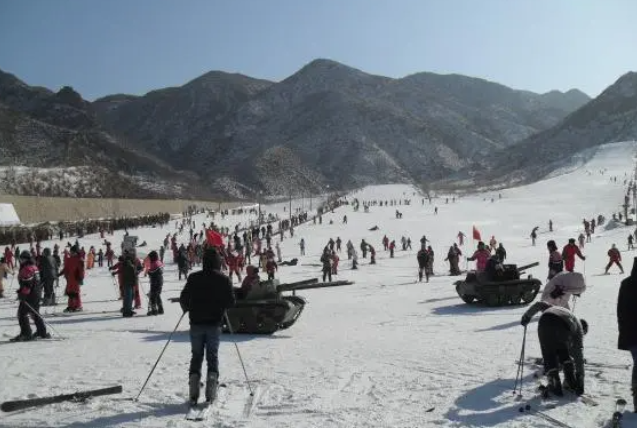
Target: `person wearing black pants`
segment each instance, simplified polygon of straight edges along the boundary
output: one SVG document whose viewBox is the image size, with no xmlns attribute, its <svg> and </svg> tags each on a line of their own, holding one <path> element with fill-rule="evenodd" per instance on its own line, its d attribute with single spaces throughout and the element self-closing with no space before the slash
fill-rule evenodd
<svg viewBox="0 0 637 428">
<path fill-rule="evenodd" d="M 161 294 L 163 286 L 163 264 L 159 259 L 159 255 L 156 250 L 149 253 L 149 258 L 150 264 L 147 272 L 150 280 L 149 309 L 147 315 L 160 315 L 164 314 L 163 303 L 161 298 Z"/>
<path fill-rule="evenodd" d="M 584 373 L 583 336 L 588 332 L 588 325 L 585 320 L 580 320 L 568 309 L 540 301 L 531 306 L 523 316 L 520 324 L 526 327 L 534 315 L 538 312 L 543 312 L 538 323 L 538 334 L 544 365 L 544 371 L 548 381 L 548 391 L 557 396 L 563 396 L 562 382 L 559 375 L 560 365 L 563 369 L 566 386 L 578 395 L 582 395 L 584 391 Z"/>
<path fill-rule="evenodd" d="M 20 327 L 20 334 L 10 341 L 26 341 L 38 338 L 50 338 L 43 320 L 39 313 L 40 301 L 42 297 L 42 287 L 39 272 L 29 251 L 24 251 L 19 255 L 20 267 L 18 275 L 18 281 L 19 285 L 18 296 L 20 303 L 18 309 L 18 320 Z M 32 317 L 37 329 L 36 333 L 32 335 L 29 318 Z"/>
<path fill-rule="evenodd" d="M 619 336 L 618 339 L 618 349 L 630 352 L 633 360 L 633 365 L 631 382 L 634 410 L 637 414 L 637 258 L 635 258 L 630 276 L 621 281 L 618 298 L 617 309 L 617 316 Z"/>
</svg>

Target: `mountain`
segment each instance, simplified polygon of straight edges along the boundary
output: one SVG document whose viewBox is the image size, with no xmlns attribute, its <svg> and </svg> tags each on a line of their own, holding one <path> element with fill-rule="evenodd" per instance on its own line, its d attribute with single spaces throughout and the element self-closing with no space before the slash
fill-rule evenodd
<svg viewBox="0 0 637 428">
<path fill-rule="evenodd" d="M 101 125 L 116 138 L 122 138 L 137 148 L 157 155 L 174 167 L 185 168 L 202 176 L 208 186 L 238 196 L 251 196 L 257 191 L 282 195 L 321 189 L 326 184 L 339 188 L 386 182 L 409 182 L 438 179 L 466 167 L 481 168 L 493 152 L 552 126 L 587 101 L 587 96 L 578 92 L 539 94 L 514 90 L 498 84 L 465 76 L 422 73 L 398 79 L 372 75 L 330 60 L 318 59 L 306 65 L 293 75 L 278 83 L 259 80 L 236 74 L 211 72 L 180 87 L 158 90 L 139 97 L 124 95 L 106 97 L 95 101 L 91 106 Z"/>
<path fill-rule="evenodd" d="M 79 197 L 98 196 L 145 197 L 176 196 L 185 194 L 193 177 L 184 176 L 153 157 L 124 146 L 100 127 L 91 111 L 91 105 L 69 86 L 55 92 L 42 88 L 28 86 L 13 75 L 0 71 L 0 191 L 29 195 L 74 196 Z"/>
<path fill-rule="evenodd" d="M 504 184 L 532 182 L 543 178 L 554 171 L 580 164 L 595 153 L 598 147 L 607 143 L 637 140 L 637 72 L 628 72 L 594 99 L 568 116 L 558 124 L 544 131 L 531 136 L 510 149 L 493 153 L 493 163 L 480 174 L 467 170 L 460 177 L 469 180 L 465 183 L 488 185 L 496 183 Z M 574 159 L 573 154 L 583 152 Z"/>
</svg>

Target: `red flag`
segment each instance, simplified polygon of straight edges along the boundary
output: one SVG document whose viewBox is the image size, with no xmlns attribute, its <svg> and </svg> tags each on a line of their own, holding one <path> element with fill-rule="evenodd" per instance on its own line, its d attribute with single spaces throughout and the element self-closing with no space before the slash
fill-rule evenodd
<svg viewBox="0 0 637 428">
<path fill-rule="evenodd" d="M 206 237 L 208 245 L 216 247 L 222 247 L 226 246 L 224 244 L 222 235 L 217 232 L 213 230 L 208 229 L 207 231 L 206 229 Z"/>
<path fill-rule="evenodd" d="M 474 225 L 473 228 L 473 239 L 476 240 L 481 241 L 481 235 L 480 233 Z"/>
</svg>

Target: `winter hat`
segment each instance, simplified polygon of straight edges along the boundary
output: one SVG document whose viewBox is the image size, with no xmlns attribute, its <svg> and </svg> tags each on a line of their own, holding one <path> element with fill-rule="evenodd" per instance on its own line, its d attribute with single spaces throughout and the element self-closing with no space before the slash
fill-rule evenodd
<svg viewBox="0 0 637 428">
<path fill-rule="evenodd" d="M 576 240 L 574 239 L 576 238 L 570 238 L 568 242 L 570 243 L 568 244 L 574 244 Z"/>
<path fill-rule="evenodd" d="M 151 262 L 155 262 L 159 259 L 158 254 L 157 252 L 153 250 L 148 255 L 149 259 Z"/>
<path fill-rule="evenodd" d="M 582 326 L 584 335 L 586 335 L 587 334 L 589 330 L 589 326 L 586 320 L 582 319 L 580 319 L 580 322 Z"/>
</svg>

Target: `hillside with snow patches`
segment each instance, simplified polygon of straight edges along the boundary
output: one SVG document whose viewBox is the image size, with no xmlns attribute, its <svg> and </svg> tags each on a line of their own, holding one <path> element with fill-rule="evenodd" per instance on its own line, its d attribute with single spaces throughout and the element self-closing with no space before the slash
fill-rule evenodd
<svg viewBox="0 0 637 428">
<path fill-rule="evenodd" d="M 619 212 L 626 189 L 623 181 L 633 178 L 637 142 L 607 144 L 561 173 L 527 186 L 494 192 L 467 196 L 445 204 L 445 194 L 423 204 L 417 190 L 405 185 L 372 186 L 348 195 L 348 199 L 372 200 L 411 199 L 411 205 L 372 207 L 368 213 L 345 206 L 323 216 L 323 225 L 307 223 L 280 243 L 284 259 L 299 258 L 299 266 L 280 266 L 277 276 L 284 283 L 320 276 L 319 257 L 329 238 L 351 240 L 358 247 L 362 238 L 377 247 L 377 265 L 360 258 L 360 269 L 354 272 L 343 251 L 337 279 L 355 281 L 355 285 L 298 292 L 309 301 L 299 320 L 290 328 L 265 337 L 223 335 L 220 350 L 220 380 L 228 385 L 220 391 L 214 414 L 205 425 L 185 421 L 190 350 L 187 320 L 180 325 L 139 402 L 127 400 L 137 394 L 181 314 L 178 305 L 167 302 L 183 288 L 171 259 L 167 262 L 163 295 L 166 315 L 145 317 L 146 306 L 132 319 L 121 318 L 113 282 L 105 267 L 90 270 L 82 288 L 85 313 L 55 317 L 66 305 L 42 309 L 49 324 L 67 340 L 11 343 L 5 341 L 18 333 L 14 284 L 7 287 L 8 298 L 0 301 L 0 370 L 1 376 L 0 401 L 61 393 L 120 384 L 125 388 L 122 395 L 94 399 L 85 404 L 65 403 L 0 416 L 0 426 L 9 427 L 239 427 L 261 428 L 340 427 L 347 428 L 484 427 L 513 428 L 553 426 L 540 419 L 517 411 L 526 401 L 575 428 L 607 427 L 617 396 L 630 400 L 630 370 L 587 365 L 586 392 L 601 404 L 596 408 L 571 399 L 559 400 L 553 409 L 537 401 L 532 369 L 525 369 L 522 403 L 512 393 L 522 341 L 520 318 L 527 307 L 488 308 L 464 304 L 457 295 L 444 256 L 460 230 L 469 236 L 474 225 L 487 241 L 492 235 L 507 248 L 509 263 L 525 264 L 537 261 L 541 264 L 527 272 L 544 281 L 547 273 L 546 240 L 555 239 L 560 247 L 583 230 L 582 219 Z M 601 227 L 582 251 L 588 259 L 576 262 L 576 270 L 586 275 L 588 289 L 577 302 L 576 314 L 590 322 L 584 353 L 589 363 L 630 364 L 630 354 L 616 350 L 617 334 L 615 307 L 620 276 L 615 268 L 604 277 L 608 249 L 615 242 L 622 251 L 626 273 L 630 272 L 636 252 L 626 250 L 626 238 L 634 229 L 625 227 L 608 230 Z M 422 235 L 430 239 L 436 252 L 435 275 L 429 283 L 417 283 L 416 251 Z M 250 418 L 241 415 L 248 393 L 234 344 L 238 345 L 258 398 Z M 130 231 L 149 243 L 145 250 L 156 249 L 167 233 L 175 233 L 174 224 L 164 227 Z M 412 238 L 414 250 L 400 251 L 392 259 L 382 249 L 381 240 L 384 234 L 398 243 L 402 235 Z M 535 321 L 530 324 L 526 355 L 540 357 Z M 249 216 L 229 216 L 221 223 L 230 227 L 250 220 Z M 101 245 L 99 236 L 89 235 L 80 240 L 84 248 Z M 537 246 L 532 246 L 529 235 L 533 226 L 541 227 Z M 637 426 L 637 416 L 626 413 L 625 426 Z M 307 256 L 299 256 L 299 239 L 307 241 Z M 281 204 L 264 207 L 285 217 Z M 465 255 L 474 251 L 471 240 L 461 248 Z M 307 200 L 294 200 L 293 207 L 307 207 Z M 111 240 L 119 245 L 123 232 L 117 232 Z M 554 233 L 547 232 L 549 218 L 554 222 Z M 198 226 L 207 219 L 202 215 L 195 217 Z M 395 219 L 396 208 L 403 213 L 403 219 Z M 178 241 L 187 241 L 186 230 Z M 147 279 L 142 280 L 143 288 L 148 291 Z"/>
</svg>

